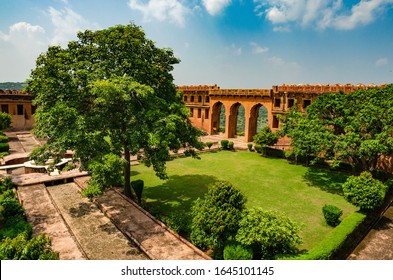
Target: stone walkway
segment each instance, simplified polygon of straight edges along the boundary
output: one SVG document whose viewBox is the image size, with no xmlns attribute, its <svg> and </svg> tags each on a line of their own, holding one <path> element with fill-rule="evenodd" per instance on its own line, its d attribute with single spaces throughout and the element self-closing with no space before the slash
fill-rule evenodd
<svg viewBox="0 0 393 280">
<path fill-rule="evenodd" d="M 161 260 L 197 260 L 212 259 L 205 254 L 186 240 L 175 234 L 164 225 L 132 201 L 126 198 L 118 192 L 114 190 L 108 190 L 105 194 L 98 198 L 96 202 L 102 210 L 122 232 L 138 244 L 141 249 L 152 259 Z M 79 177 L 74 180 L 81 188 L 86 188 L 86 182 L 90 177 Z"/>
</svg>

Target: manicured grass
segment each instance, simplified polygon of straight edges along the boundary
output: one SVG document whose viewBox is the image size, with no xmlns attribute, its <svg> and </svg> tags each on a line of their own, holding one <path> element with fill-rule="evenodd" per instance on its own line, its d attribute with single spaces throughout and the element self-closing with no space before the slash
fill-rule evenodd
<svg viewBox="0 0 393 280">
<path fill-rule="evenodd" d="M 166 215 L 176 212 L 185 213 L 189 211 L 195 199 L 204 195 L 207 190 L 208 185 L 218 180 L 227 180 L 240 189 L 247 198 L 247 207 L 261 207 L 267 210 L 275 210 L 285 214 L 302 225 L 301 235 L 304 241 L 300 248 L 310 250 L 323 240 L 334 229 L 326 224 L 322 212 L 322 207 L 326 204 L 332 204 L 342 209 L 344 218 L 358 209 L 346 201 L 341 194 L 341 185 L 347 178 L 346 174 L 326 170 L 313 167 L 308 168 L 303 166 L 290 164 L 284 159 L 265 158 L 256 153 L 246 152 L 235 152 L 224 151 L 215 153 L 205 153 L 200 155 L 201 159 L 183 158 L 174 160 L 167 163 L 167 170 L 169 179 L 164 181 L 157 178 L 154 174 L 153 170 L 142 165 L 132 167 L 132 180 L 141 179 L 145 181 L 144 197 L 148 203 L 152 204 Z"/>
</svg>

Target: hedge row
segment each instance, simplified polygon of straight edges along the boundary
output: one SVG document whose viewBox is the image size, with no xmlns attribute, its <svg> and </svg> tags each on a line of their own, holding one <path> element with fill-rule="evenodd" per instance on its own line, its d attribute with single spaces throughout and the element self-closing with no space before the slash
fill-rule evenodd
<svg viewBox="0 0 393 280">
<path fill-rule="evenodd" d="M 333 254 L 342 246 L 346 239 L 363 221 L 366 217 L 366 215 L 358 212 L 354 212 L 346 217 L 322 242 L 308 252 L 292 258 L 287 259 L 302 260 L 326 260 L 330 259 Z"/>
</svg>

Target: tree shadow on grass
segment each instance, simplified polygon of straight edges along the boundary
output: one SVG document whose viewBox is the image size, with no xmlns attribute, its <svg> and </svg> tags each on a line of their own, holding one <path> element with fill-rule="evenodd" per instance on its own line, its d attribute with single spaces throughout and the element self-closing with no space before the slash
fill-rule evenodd
<svg viewBox="0 0 393 280">
<path fill-rule="evenodd" d="M 317 187 L 324 191 L 334 194 L 343 195 L 342 184 L 345 182 L 349 175 L 340 172 L 314 167 L 309 167 L 306 173 L 303 177 L 309 186 Z"/>
<path fill-rule="evenodd" d="M 189 213 L 193 203 L 197 198 L 202 197 L 207 191 L 209 185 L 219 180 L 215 176 L 199 175 L 187 175 L 181 176 L 175 175 L 172 176 L 162 184 L 152 187 L 145 187 L 143 195 L 144 198 L 150 200 L 154 200 L 147 203 L 149 209 L 153 209 L 161 214 L 167 215 L 179 210 L 179 214 L 184 213 Z"/>
</svg>

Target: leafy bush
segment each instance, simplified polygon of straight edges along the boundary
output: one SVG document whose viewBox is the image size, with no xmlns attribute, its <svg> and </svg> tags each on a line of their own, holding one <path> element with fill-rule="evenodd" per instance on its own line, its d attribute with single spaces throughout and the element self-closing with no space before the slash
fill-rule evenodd
<svg viewBox="0 0 393 280">
<path fill-rule="evenodd" d="M 335 252 L 340 248 L 347 238 L 358 226 L 366 217 L 363 213 L 355 212 L 346 217 L 338 226 L 334 228 L 332 232 L 320 243 L 315 247 L 308 252 L 304 254 L 302 254 L 290 259 L 301 260 L 326 260 L 330 259 Z"/>
<path fill-rule="evenodd" d="M 0 201 L 0 205 L 3 209 L 1 214 L 2 214 L 4 220 L 7 222 L 8 219 L 14 216 L 20 215 L 24 215 L 24 210 L 22 206 L 21 206 L 16 198 L 6 197 Z"/>
<path fill-rule="evenodd" d="M 246 211 L 239 223 L 239 229 L 236 235 L 236 241 L 244 245 L 253 247 L 255 257 L 266 259 L 274 259 L 277 255 L 292 254 L 297 251 L 296 246 L 302 242 L 300 235 L 299 237 L 300 226 L 288 218 L 273 211 L 265 211 L 260 208 L 253 208 Z"/>
<path fill-rule="evenodd" d="M 7 190 L 11 190 L 12 188 L 12 180 L 10 176 L 5 176 L 7 177 L 0 177 L 0 194 L 6 191 Z"/>
<path fill-rule="evenodd" d="M 11 127 L 11 115 L 7 113 L 3 112 L 0 112 L 0 130 L 3 130 Z"/>
<path fill-rule="evenodd" d="M 0 143 L 7 143 L 9 141 L 8 137 L 4 135 L 0 135 Z"/>
<path fill-rule="evenodd" d="M 205 143 L 206 145 L 209 149 L 213 146 L 213 142 L 207 142 Z"/>
<path fill-rule="evenodd" d="M 227 240 L 235 235 L 239 227 L 239 221 L 241 218 L 241 214 L 245 207 L 246 200 L 239 190 L 232 186 L 229 182 L 223 181 L 219 181 L 209 186 L 208 191 L 203 198 L 200 198 L 195 201 L 191 211 L 192 218 L 191 233 L 190 237 L 193 244 L 203 249 L 209 248 L 218 249 L 222 249 Z"/>
<path fill-rule="evenodd" d="M 168 216 L 162 216 L 161 215 L 160 220 L 175 232 L 179 234 L 185 234 L 190 232 L 190 220 L 191 222 L 190 215 L 187 213 L 181 213 L 175 212 L 177 213 L 173 213 Z"/>
<path fill-rule="evenodd" d="M 350 202 L 354 205 L 360 207 L 361 210 L 370 210 L 376 207 L 381 205 L 385 197 L 388 187 L 381 182 L 377 180 L 372 178 L 372 173 L 365 171 L 360 174 L 360 176 L 350 176 L 347 180 L 343 185 L 343 190 L 346 200 Z"/>
<path fill-rule="evenodd" d="M 95 181 L 89 180 L 88 185 L 88 187 L 82 191 L 82 196 L 89 197 L 87 198 L 92 198 L 95 196 L 99 196 L 103 194 L 103 187 L 94 182 Z"/>
<path fill-rule="evenodd" d="M 227 140 L 221 140 L 220 144 L 221 142 L 221 147 L 225 150 L 229 149 L 228 148 L 229 141 Z"/>
<path fill-rule="evenodd" d="M 322 209 L 323 214 L 326 221 L 328 225 L 335 227 L 336 226 L 340 223 L 340 218 L 343 213 L 343 211 L 339 208 L 333 205 L 324 205 Z"/>
<path fill-rule="evenodd" d="M 228 149 L 230 150 L 234 150 L 234 142 L 230 141 L 229 143 L 228 141 Z"/>
<path fill-rule="evenodd" d="M 272 146 L 277 143 L 277 142 L 279 138 L 279 134 L 277 133 L 272 132 L 270 128 L 267 126 L 263 128 L 262 128 L 260 132 L 254 136 L 254 143 L 255 143 L 262 146 Z"/>
<path fill-rule="evenodd" d="M 77 168 L 76 164 L 72 162 L 68 162 L 63 168 L 62 171 L 69 171 L 74 169 Z"/>
<path fill-rule="evenodd" d="M 232 243 L 227 245 L 226 245 L 223 252 L 224 260 L 252 260 L 253 258 L 253 252 L 251 248 L 238 243 Z"/>
<path fill-rule="evenodd" d="M 257 153 L 262 153 L 263 149 L 264 148 L 260 145 L 255 145 L 255 147 L 254 148 Z"/>
<path fill-rule="evenodd" d="M 90 165 L 89 163 L 89 168 L 92 172 L 91 179 L 88 185 L 93 184 L 99 188 L 104 189 L 108 187 L 118 186 L 122 186 L 124 184 L 123 169 L 125 162 L 121 157 L 112 153 L 104 155 L 101 161 L 93 161 Z"/>
<path fill-rule="evenodd" d="M 249 143 L 247 145 L 249 151 L 252 151 L 253 149 L 253 144 Z"/>
<path fill-rule="evenodd" d="M 9 144 L 7 143 L 0 143 L 0 152 L 8 152 L 9 150 Z"/>
<path fill-rule="evenodd" d="M 16 215 L 16 216 L 9 217 L 5 224 L 3 229 L 1 230 L 0 231 L 0 240 L 1 240 L 7 237 L 12 238 L 14 238 L 20 234 L 24 232 L 26 232 L 30 237 L 32 233 L 32 228 L 31 224 L 26 221 L 24 216 L 22 215 Z"/>
<path fill-rule="evenodd" d="M 131 182 L 132 189 L 133 189 L 135 193 L 139 204 L 141 204 L 143 188 L 144 188 L 144 181 L 142 180 L 136 180 Z"/>
<path fill-rule="evenodd" d="M 0 247 L 0 259 L 5 260 L 59 260 L 59 254 L 52 251 L 51 246 L 51 241 L 48 237 L 44 235 L 40 235 L 36 237 L 30 239 L 29 234 L 25 232 L 20 234 L 15 238 L 6 238 L 1 242 Z"/>
</svg>

